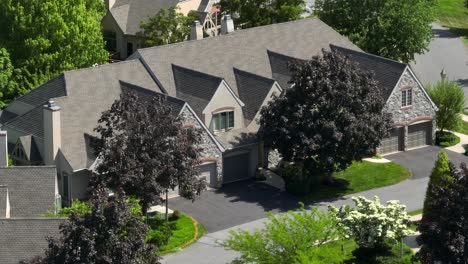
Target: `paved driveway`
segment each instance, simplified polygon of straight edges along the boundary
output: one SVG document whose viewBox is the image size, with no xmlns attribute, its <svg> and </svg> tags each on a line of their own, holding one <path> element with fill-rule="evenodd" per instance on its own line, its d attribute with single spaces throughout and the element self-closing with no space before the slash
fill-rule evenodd
<svg viewBox="0 0 468 264">
<path fill-rule="evenodd" d="M 276 213 L 298 208 L 299 199 L 283 191 L 281 191 L 262 182 L 250 181 L 243 181 L 235 183 L 229 184 L 218 190 L 204 192 L 195 202 L 181 198 L 174 198 L 169 201 L 169 208 L 176 209 L 191 215 L 203 224 L 210 233 L 222 230 L 260 219 L 265 217 L 265 212 L 269 212 Z M 412 173 L 412 181 L 429 177 L 438 153 L 442 148 L 431 146 L 422 148 L 390 155 L 384 157 L 407 167 Z M 462 155 L 451 151 L 447 151 L 451 159 L 457 166 L 462 162 L 468 163 L 468 157 Z"/>
<path fill-rule="evenodd" d="M 205 226 L 209 232 L 214 232 L 263 218 L 265 217 L 265 212 L 271 212 L 276 213 L 298 208 L 299 199 L 285 192 L 260 182 L 250 181 L 242 181 L 227 185 L 220 189 L 215 191 L 208 191 L 204 193 L 194 202 L 180 198 L 176 198 L 169 200 L 169 208 L 179 210 L 187 213 L 195 218 Z"/>
<path fill-rule="evenodd" d="M 412 172 L 412 176 L 411 180 L 421 179 L 429 176 L 431 172 L 438 154 L 442 149 L 436 146 L 429 146 L 405 152 L 402 152 L 385 156 L 388 159 L 398 163 L 407 168 Z M 448 154 L 451 161 L 458 167 L 463 161 L 468 165 L 468 157 L 455 152 L 446 150 Z"/>
</svg>

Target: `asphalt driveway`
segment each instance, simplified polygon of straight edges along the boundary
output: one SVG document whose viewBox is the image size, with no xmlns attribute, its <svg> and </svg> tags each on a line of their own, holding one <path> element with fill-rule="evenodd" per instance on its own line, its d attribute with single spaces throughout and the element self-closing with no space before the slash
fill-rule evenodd
<svg viewBox="0 0 468 264">
<path fill-rule="evenodd" d="M 400 164 L 410 170 L 412 174 L 411 180 L 421 179 L 429 176 L 431 172 L 438 153 L 443 149 L 436 146 L 429 146 L 421 148 L 412 150 L 405 152 L 401 152 L 385 156 L 385 158 Z M 451 161 L 458 167 L 462 162 L 468 164 L 468 157 L 452 151 L 445 150 L 448 154 Z"/>
<path fill-rule="evenodd" d="M 300 199 L 283 191 L 281 191 L 262 182 L 250 181 L 242 181 L 235 183 L 229 184 L 218 190 L 208 191 L 205 192 L 193 202 L 182 198 L 174 198 L 169 201 L 169 208 L 179 210 L 192 216 L 203 224 L 207 229 L 209 233 L 215 232 L 257 220 L 265 217 L 265 212 L 277 213 L 298 208 L 298 203 Z M 434 165 L 437 155 L 442 149 L 435 146 L 426 147 L 385 156 L 388 159 L 398 163 L 409 169 L 412 173 L 411 181 L 416 181 L 425 178 L 429 176 Z M 451 151 L 447 151 L 450 158 L 457 167 L 463 162 L 468 163 L 468 157 L 462 155 Z"/>
<path fill-rule="evenodd" d="M 179 210 L 192 216 L 205 226 L 210 233 L 260 219 L 265 217 L 265 212 L 277 213 L 298 208 L 298 204 L 299 200 L 286 192 L 281 191 L 262 182 L 250 181 L 243 181 L 235 183 L 229 184 L 218 190 L 205 192 L 193 202 L 182 198 L 176 198 L 169 200 L 169 208 Z"/>
</svg>

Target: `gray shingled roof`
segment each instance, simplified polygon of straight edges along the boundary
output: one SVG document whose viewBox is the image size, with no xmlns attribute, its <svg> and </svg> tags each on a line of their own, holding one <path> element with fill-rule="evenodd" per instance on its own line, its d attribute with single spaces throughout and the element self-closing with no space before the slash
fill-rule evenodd
<svg viewBox="0 0 468 264">
<path fill-rule="evenodd" d="M 43 128 L 43 108 L 42 103 L 37 106 L 31 110 L 10 120 L 3 124 L 3 126 L 12 128 L 23 133 L 26 135 L 33 135 L 39 138 L 43 138 L 44 131 Z"/>
<path fill-rule="evenodd" d="M 35 167 L 21 166 L 16 167 L 4 167 L 0 168 L 0 185 L 6 185 L 8 189 L 10 205 L 10 215 L 12 218 L 25 217 L 38 217 L 42 214 L 46 213 L 54 208 L 56 180 L 56 169 L 52 166 L 39 166 Z M 4 217 L 0 212 L 0 218 Z"/>
<path fill-rule="evenodd" d="M 135 85 L 121 81 L 121 86 L 122 92 L 133 92 L 137 94 L 139 99 L 144 101 L 151 102 L 155 98 L 164 98 L 166 103 L 171 109 L 171 114 L 178 116 L 186 103 L 186 102 L 178 98 L 172 97 L 162 93 L 157 92 Z"/>
<path fill-rule="evenodd" d="M 235 68 L 234 70 L 240 99 L 246 104 L 243 109 L 245 124 L 247 127 L 253 120 L 263 103 L 266 97 L 272 88 L 275 82 L 275 80 L 256 75 L 251 73 L 240 70 Z"/>
<path fill-rule="evenodd" d="M 16 264 L 22 260 L 26 260 L 38 255 L 43 255 L 48 246 L 47 237 L 57 238 L 60 236 L 59 229 L 60 224 L 66 221 L 66 219 L 51 219 L 0 219 L 0 262 L 3 264 Z"/>
<path fill-rule="evenodd" d="M 272 68 L 267 51 L 270 50 L 296 58 L 303 59 L 308 59 L 320 53 L 323 48 L 329 50 L 329 45 L 333 44 L 359 50 L 359 48 L 318 19 L 312 18 L 236 31 L 226 35 L 194 41 L 188 41 L 180 43 L 143 49 L 139 50 L 129 58 L 143 58 L 169 95 L 176 96 L 176 87 L 172 69 L 172 64 L 191 69 L 225 79 L 234 92 L 238 93 L 236 82 L 233 70 L 234 67 L 268 78 L 273 78 Z"/>
<path fill-rule="evenodd" d="M 407 65 L 399 62 L 378 56 L 362 52 L 351 50 L 333 45 L 330 45 L 332 49 L 343 54 L 348 57 L 354 62 L 358 64 L 359 68 L 363 70 L 371 72 L 374 74 L 374 78 L 378 83 L 384 97 L 386 99 L 389 97 L 394 89 L 405 70 Z"/>
<path fill-rule="evenodd" d="M 98 125 L 97 121 L 100 117 L 102 112 L 109 109 L 113 102 L 119 98 L 121 91 L 120 80 L 124 81 L 150 89 L 159 92 L 161 91 L 157 86 L 147 70 L 139 60 L 132 60 L 83 69 L 65 72 L 63 85 L 67 95 L 59 98 L 54 98 L 57 105 L 61 107 L 61 121 L 62 143 L 61 150 L 73 169 L 76 170 L 86 168 L 90 161 L 89 152 L 87 148 L 85 134 L 94 135 L 94 128 Z M 39 106 L 21 116 L 16 117 L 4 125 L 23 132 L 25 135 L 32 135 L 43 139 L 43 107 L 41 102 Z"/>
<path fill-rule="evenodd" d="M 5 185 L 0 184 L 0 218 L 5 218 L 6 216 L 6 202 L 7 190 Z"/>
<path fill-rule="evenodd" d="M 42 158 L 34 138 L 32 135 L 26 135 L 28 136 L 23 136 L 18 138 L 22 145 L 28 160 L 33 163 L 40 163 L 42 160 Z"/>
<path fill-rule="evenodd" d="M 140 27 L 141 22 L 145 21 L 150 17 L 154 16 L 163 8 L 168 8 L 174 6 L 178 4 L 179 0 L 116 0 L 114 5 L 111 9 L 110 12 L 119 26 L 123 33 L 129 35 L 137 35 L 137 33 L 142 31 Z"/>
<path fill-rule="evenodd" d="M 289 68 L 289 64 L 295 61 L 299 60 L 299 59 L 269 50 L 267 51 L 272 70 L 273 79 L 275 79 L 282 88 L 285 89 L 289 88 L 290 86 L 289 82 L 292 74 Z"/>
<path fill-rule="evenodd" d="M 177 97 L 187 101 L 199 117 L 203 116 L 202 112 L 209 103 L 222 81 L 222 78 L 199 72 L 175 65 L 172 65 L 173 74 L 176 87 L 176 93 Z"/>
</svg>

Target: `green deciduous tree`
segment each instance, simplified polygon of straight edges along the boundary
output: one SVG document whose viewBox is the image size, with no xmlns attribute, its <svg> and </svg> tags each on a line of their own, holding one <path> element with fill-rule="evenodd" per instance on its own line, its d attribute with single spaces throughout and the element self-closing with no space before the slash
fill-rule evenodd
<svg viewBox="0 0 468 264">
<path fill-rule="evenodd" d="M 67 222 L 61 225 L 60 229 L 62 236 L 58 239 L 49 239 L 49 246 L 45 253 L 45 257 L 38 257 L 21 263 L 38 264 L 54 263 L 71 264 L 80 263 L 101 264 L 105 263 L 134 264 L 144 263 L 153 264 L 159 263 L 159 257 L 154 254 L 156 249 L 151 245 L 145 243 L 145 237 L 148 230 L 147 226 L 141 219 L 141 214 L 136 215 L 131 212 L 131 206 L 127 201 L 127 196 L 119 189 L 114 196 L 110 196 L 103 187 L 97 187 L 91 199 L 91 212 L 79 216 L 76 212 L 72 212 Z"/>
<path fill-rule="evenodd" d="M 302 15 L 305 11 L 305 0 L 221 0 L 219 4 L 223 13 L 228 14 L 239 14 L 238 18 L 234 17 L 235 26 L 242 28 L 248 28 L 296 20 L 301 18 Z"/>
<path fill-rule="evenodd" d="M 315 11 L 319 18 L 339 32 L 350 38 L 351 41 L 367 52 L 389 58 L 405 62 L 413 61 L 415 53 L 422 53 L 427 49 L 428 45 L 432 38 L 432 34 L 431 23 L 434 18 L 432 0 L 381 0 L 377 1 L 373 0 L 317 0 L 315 3 Z"/>
<path fill-rule="evenodd" d="M 421 222 L 418 228 L 421 234 L 418 238 L 418 242 L 421 246 L 419 253 L 422 263 L 447 263 L 460 264 L 468 263 L 468 210 L 467 206 L 468 200 L 468 170 L 463 163 L 461 169 L 457 170 L 454 165 L 450 163 L 448 175 L 440 178 L 436 184 L 432 184 L 428 190 L 430 198 L 425 200 L 424 213 Z M 446 167 L 442 171 L 446 174 Z"/>
<path fill-rule="evenodd" d="M 167 9 L 162 9 L 154 16 L 149 18 L 148 21 L 141 23 L 141 27 L 144 31 L 145 43 L 148 46 L 156 46 L 163 45 L 185 41 L 189 38 L 191 31 L 190 25 L 199 18 L 196 12 L 191 12 L 186 16 L 179 12 L 178 8 L 174 6 Z"/>
<path fill-rule="evenodd" d="M 328 182 L 332 181 L 332 173 L 347 168 L 352 162 L 372 155 L 382 139 L 389 131 L 391 116 L 383 111 L 385 104 L 382 94 L 371 74 L 360 70 L 358 66 L 345 57 L 337 53 L 323 51 L 323 56 L 314 56 L 311 61 L 297 62 L 291 66 L 293 74 L 291 81 L 292 87 L 270 102 L 261 111 L 259 136 L 264 140 L 266 148 L 277 149 L 285 161 L 302 162 L 309 173 L 309 177 L 320 175 L 325 177 Z"/>
<path fill-rule="evenodd" d="M 11 92 L 7 89 L 11 88 L 11 84 L 13 76 L 14 70 L 14 68 L 10 59 L 10 56 L 7 50 L 3 48 L 0 48 L 0 108 L 4 108 L 9 101 L 7 97 Z"/>
<path fill-rule="evenodd" d="M 463 88 L 457 84 L 451 81 L 445 79 L 427 87 L 427 90 L 429 95 L 439 109 L 436 114 L 436 123 L 438 127 L 442 133 L 445 129 L 452 130 L 458 128 L 462 121 L 460 113 L 463 112 L 465 100 Z"/>
<path fill-rule="evenodd" d="M 97 168 L 100 178 L 97 182 L 103 181 L 105 185 L 111 188 L 122 188 L 127 194 L 139 199 L 144 216 L 150 205 L 162 204 L 162 196 L 169 190 L 178 187 L 182 196 L 192 200 L 206 188 L 205 179 L 198 179 L 201 148 L 200 150 L 201 135 L 199 130 L 194 128 L 184 128 L 182 118 L 178 116 L 178 112 L 172 110 L 163 96 L 155 97 L 150 100 L 133 92 L 125 93 L 112 105 L 111 109 L 104 112 L 99 120 L 100 125 L 96 129 L 100 137 L 94 143 L 96 154 L 99 155 L 100 162 Z"/>
<path fill-rule="evenodd" d="M 17 84 L 7 89 L 8 93 L 5 95 L 9 100 L 30 90 L 50 79 L 67 70 L 88 67 L 96 63 L 101 64 L 106 62 L 108 55 L 106 51 L 100 27 L 100 21 L 105 12 L 103 1 L 99 0 L 48 0 L 40 1 L 18 0 L 2 0 L 0 4 L 0 45 L 6 48 L 10 54 L 14 67 L 19 70 L 13 77 Z"/>
<path fill-rule="evenodd" d="M 309 212 L 303 209 L 285 214 L 277 214 L 279 215 L 268 214 L 269 221 L 265 224 L 264 228 L 250 233 L 246 231 L 240 230 L 236 232 L 232 231 L 229 238 L 222 242 L 222 246 L 230 250 L 236 250 L 242 255 L 232 263 L 255 263 L 259 264 L 282 263 L 341 263 L 347 256 L 336 250 L 336 247 L 330 247 L 327 243 L 339 238 L 339 233 L 334 215 L 325 211 L 312 207 Z"/>
</svg>

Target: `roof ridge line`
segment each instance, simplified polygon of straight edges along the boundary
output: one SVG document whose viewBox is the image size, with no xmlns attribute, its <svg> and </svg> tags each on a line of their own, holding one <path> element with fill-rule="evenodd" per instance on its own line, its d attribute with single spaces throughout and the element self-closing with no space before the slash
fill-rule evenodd
<svg viewBox="0 0 468 264">
<path fill-rule="evenodd" d="M 236 30 L 233 32 L 226 34 L 221 34 L 214 37 L 209 37 L 197 40 L 189 40 L 175 43 L 169 44 L 138 49 L 138 51 L 143 51 L 153 49 L 159 49 L 164 48 L 169 46 L 184 45 L 182 44 L 193 43 L 203 41 L 228 37 L 240 34 L 242 34 L 242 32 L 252 31 L 253 30 L 266 28 L 270 27 L 286 25 L 295 23 L 299 23 L 307 20 L 308 21 L 317 20 L 319 21 L 328 27 L 329 27 L 326 23 L 315 17 L 311 17 L 313 18 L 303 18 L 296 20 L 279 23 L 275 23 L 271 24 L 248 28 L 244 29 Z M 345 37 L 341 35 L 340 33 L 340 36 Z"/>
<path fill-rule="evenodd" d="M 208 76 L 214 78 L 219 79 L 221 81 L 225 80 L 224 79 L 224 78 L 211 74 L 199 71 L 189 68 L 179 65 L 172 63 L 171 64 L 172 68 L 177 67 L 182 69 L 185 70 L 197 73 Z"/>
<path fill-rule="evenodd" d="M 120 85 L 121 84 L 133 86 L 130 88 L 137 88 L 153 94 L 161 95 L 184 103 L 188 103 L 187 102 L 179 98 L 173 96 L 167 95 L 169 94 L 162 93 L 148 89 L 138 85 L 134 84 L 121 80 L 119 80 Z"/>
<path fill-rule="evenodd" d="M 277 81 L 272 78 L 267 77 L 263 76 L 262 76 L 258 74 L 243 70 L 236 67 L 233 67 L 234 73 L 234 75 L 236 71 L 248 74 L 249 75 L 262 79 L 267 80 L 273 83 Z"/>
<path fill-rule="evenodd" d="M 352 53 L 362 54 L 367 56 L 376 58 L 382 60 L 390 62 L 401 65 L 402 66 L 408 66 L 408 64 L 395 60 L 381 56 L 369 53 L 362 51 L 358 51 L 350 49 L 332 44 L 330 44 L 330 46 L 333 50 L 333 48 L 343 49 L 348 51 Z"/>
</svg>

